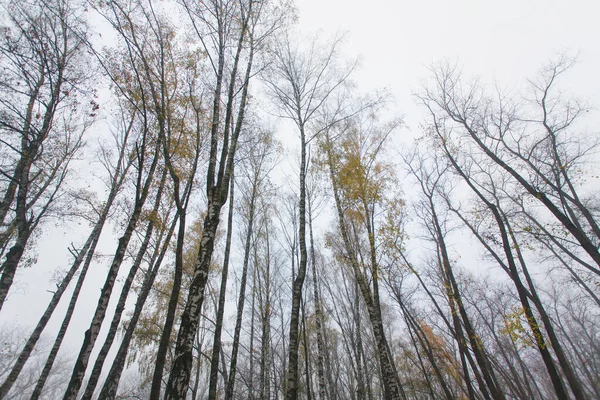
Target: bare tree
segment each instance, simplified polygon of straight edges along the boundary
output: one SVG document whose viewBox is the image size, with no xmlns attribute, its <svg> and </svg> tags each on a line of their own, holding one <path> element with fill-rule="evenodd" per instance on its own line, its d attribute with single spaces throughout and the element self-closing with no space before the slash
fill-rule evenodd
<svg viewBox="0 0 600 400">
<path fill-rule="evenodd" d="M 67 0 L 55 2 L 8 2 L 1 5 L 9 19 L 0 43 L 0 61 L 4 71 L 0 83 L 0 129 L 2 134 L 0 151 L 3 159 L 0 165 L 0 187 L 2 199 L 0 203 L 0 252 L 8 251 L 0 269 L 0 310 L 4 303 L 30 239 L 38 226 L 44 219 L 60 213 L 59 201 L 64 194 L 63 187 L 68 176 L 70 163 L 83 144 L 83 136 L 98 106 L 93 100 L 81 110 L 77 105 L 88 97 L 89 89 L 86 85 L 90 74 L 85 70 L 86 56 L 84 38 L 87 34 L 87 27 L 81 19 L 81 11 Z"/>
<path fill-rule="evenodd" d="M 319 43 L 314 39 L 310 44 L 308 50 L 304 52 L 291 41 L 288 34 L 274 49 L 274 59 L 264 79 L 277 106 L 281 109 L 283 117 L 292 120 L 297 127 L 300 138 L 300 146 L 298 226 L 298 239 L 300 259 L 292 290 L 292 304 L 289 339 L 289 356 L 286 389 L 286 400 L 297 400 L 299 383 L 298 370 L 298 362 L 300 307 L 302 300 L 303 287 L 307 269 L 308 255 L 306 240 L 306 177 L 308 165 L 308 145 L 316 133 L 322 129 L 315 124 L 324 111 L 325 103 L 332 99 L 347 79 L 354 65 L 337 71 L 338 63 L 336 57 L 341 41 L 338 37 L 322 50 Z"/>
</svg>

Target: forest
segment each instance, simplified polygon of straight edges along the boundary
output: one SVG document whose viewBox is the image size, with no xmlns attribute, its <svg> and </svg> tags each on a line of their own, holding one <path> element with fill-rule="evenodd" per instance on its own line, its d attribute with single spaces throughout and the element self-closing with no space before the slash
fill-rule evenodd
<svg viewBox="0 0 600 400">
<path fill-rule="evenodd" d="M 0 399 L 159 399 L 412 400 L 600 399 L 600 146 L 593 107 L 560 84 L 580 68 L 569 51 L 553 55 L 515 91 L 489 87 L 451 61 L 434 61 L 412 98 L 424 115 L 419 126 L 410 126 L 393 110 L 394 98 L 387 90 L 362 91 L 356 78 L 362 63 L 346 52 L 346 35 L 305 34 L 298 31 L 296 5 L 287 0 L 0 0 Z M 57 268 L 37 251 L 53 230 L 71 231 L 71 246 L 52 248 L 67 260 L 44 285 L 46 292 L 21 295 L 23 271 L 41 274 Z M 44 302 L 35 323 L 20 325 L 2 315 L 15 300 L 22 309 Z"/>
</svg>

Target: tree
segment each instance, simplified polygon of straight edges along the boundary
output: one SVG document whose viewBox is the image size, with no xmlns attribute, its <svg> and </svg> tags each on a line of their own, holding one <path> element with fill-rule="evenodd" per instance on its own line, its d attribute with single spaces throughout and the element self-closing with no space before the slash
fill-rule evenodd
<svg viewBox="0 0 600 400">
<path fill-rule="evenodd" d="M 47 308 L 26 343 L 10 373 L 0 388 L 0 397 L 9 392 L 35 347 L 37 342 L 54 312 L 62 296 L 82 264 L 83 266 L 80 273 L 66 313 L 57 336 L 32 396 L 34 398 L 40 395 L 43 387 L 53 365 L 70 321 L 76 302 L 90 265 L 103 228 L 131 164 L 128 160 L 129 147 L 128 139 L 132 126 L 131 120 L 129 125 L 125 125 L 122 138 L 115 137 L 119 151 L 117 159 L 113 166 L 107 153 L 103 153 L 102 161 L 110 177 L 108 185 L 109 193 L 105 202 L 98 212 L 97 219 L 94 223 L 93 228 L 84 244 L 80 249 L 71 251 L 74 257 L 73 264 L 57 287 Z"/>
<path fill-rule="evenodd" d="M 353 69 L 353 65 L 340 72 L 336 70 L 336 57 L 341 41 L 340 37 L 335 39 L 321 51 L 320 44 L 314 39 L 305 53 L 293 43 L 287 33 L 282 42 L 278 43 L 273 52 L 274 59 L 264 79 L 277 106 L 281 111 L 283 117 L 292 120 L 297 127 L 300 138 L 300 146 L 298 226 L 298 239 L 300 259 L 292 290 L 292 306 L 289 339 L 289 356 L 286 389 L 286 399 L 295 400 L 298 396 L 298 362 L 300 306 L 302 302 L 302 292 L 307 269 L 308 255 L 306 241 L 306 176 L 308 165 L 307 146 L 322 127 L 315 124 L 324 110 L 323 107 L 328 100 L 333 99 Z"/>
<path fill-rule="evenodd" d="M 497 106 L 482 96 L 476 87 L 471 87 L 465 95 L 451 69 L 442 69 L 436 73 L 439 95 L 427 90 L 421 98 L 431 114 L 433 121 L 432 130 L 437 144 L 456 172 L 492 214 L 500 237 L 476 235 L 514 282 L 530 327 L 534 333 L 534 337 L 558 396 L 566 399 L 568 395 L 546 344 L 545 337 L 530 306 L 530 300 L 539 313 L 547 335 L 575 398 L 584 398 L 584 391 L 554 331 L 552 322 L 542 303 L 525 261 L 522 250 L 512 224 L 499 198 L 500 191 L 507 192 L 504 182 L 515 185 L 512 190 L 525 190 L 526 194 L 535 196 L 579 243 L 582 250 L 593 259 L 599 254 L 595 251 L 590 252 L 590 241 L 573 213 L 565 213 L 569 206 L 565 204 L 559 207 L 551 199 L 575 196 L 572 188 L 570 195 L 558 190 L 544 173 L 544 159 L 539 158 L 538 152 L 546 141 L 553 142 L 555 137 L 548 129 L 547 92 L 561 67 L 555 67 L 539 101 L 543 114 L 543 120 L 518 118 L 501 101 Z M 457 127 L 467 140 L 483 153 L 481 158 L 470 157 L 466 167 L 459 165 L 457 158 L 461 153 L 453 140 L 452 126 Z M 540 123 L 547 129 L 531 144 L 533 133 L 514 131 L 513 121 L 523 121 L 534 124 Z M 570 109 L 562 126 L 554 124 L 557 133 L 566 128 L 572 123 Z M 506 261 L 491 248 L 496 246 L 501 248 Z M 494 166 L 507 174 L 505 179 L 495 173 Z M 526 179 L 524 173 L 529 170 L 533 174 L 530 180 Z M 483 177 L 483 183 L 478 179 L 477 172 Z M 578 153 L 571 160 L 575 160 L 582 155 Z M 475 234 L 473 225 L 467 224 Z M 523 152 L 519 157 L 516 148 Z M 519 266 L 524 277 L 520 277 Z M 556 160 L 552 163 L 556 168 Z"/>
<path fill-rule="evenodd" d="M 61 214 L 60 200 L 64 195 L 64 184 L 68 177 L 70 163 L 83 145 L 83 136 L 97 110 L 97 104 L 87 96 L 91 92 L 87 86 L 90 76 L 84 67 L 87 62 L 84 39 L 88 30 L 81 17 L 81 10 L 70 2 L 61 0 L 57 2 L 8 2 L 1 5 L 9 18 L 0 43 L 0 63 L 4 69 L 0 84 L 0 128 L 2 135 L 0 151 L 4 158 L 0 166 L 1 184 L 0 221 L 0 252 L 8 251 L 0 269 L 0 310 L 5 301 L 28 244 L 37 227 L 46 219 Z"/>
<path fill-rule="evenodd" d="M 392 168 L 380 159 L 381 152 L 390 133 L 398 126 L 399 122 L 393 121 L 388 124 L 379 124 L 373 115 L 361 120 L 360 115 L 355 119 L 348 119 L 335 128 L 337 142 L 332 141 L 332 134 L 327 130 L 323 144 L 326 167 L 329 173 L 337 212 L 339 229 L 342 237 L 343 251 L 337 256 L 344 259 L 350 265 L 366 305 L 377 348 L 383 382 L 385 397 L 392 399 L 406 398 L 394 362 L 384 330 L 381 309 L 379 283 L 381 270 L 378 252 L 377 235 L 380 231 L 376 223 L 377 207 L 385 207 L 397 217 L 402 204 L 402 199 L 385 198 L 384 191 L 392 176 Z M 394 217 L 394 224 L 399 222 Z"/>
</svg>

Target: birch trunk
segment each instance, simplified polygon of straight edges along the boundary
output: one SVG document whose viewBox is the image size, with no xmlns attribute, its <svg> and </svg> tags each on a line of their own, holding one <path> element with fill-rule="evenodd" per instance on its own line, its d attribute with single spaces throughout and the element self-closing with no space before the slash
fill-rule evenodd
<svg viewBox="0 0 600 400">
<path fill-rule="evenodd" d="M 116 336 L 117 332 L 129 293 L 131 286 L 148 248 L 151 239 L 154 232 L 155 219 L 151 218 L 148 222 L 144 238 L 134 261 L 124 282 L 109 329 L 108 333 L 95 362 L 85 390 L 82 399 L 85 400 L 91 400 L 97 385 L 106 358 Z M 156 216 L 159 211 L 167 175 L 167 171 L 164 169 L 156 196 L 153 212 Z"/>
<path fill-rule="evenodd" d="M 230 184 L 229 204 L 227 228 L 225 251 L 224 256 L 221 279 L 221 284 L 218 303 L 212 352 L 209 377 L 209 386 L 208 399 L 215 399 L 217 390 L 218 378 L 219 358 L 221 350 L 221 336 L 223 321 L 226 296 L 230 252 L 231 246 L 234 204 L 234 175 L 233 171 Z"/>
<path fill-rule="evenodd" d="M 142 187 L 142 174 L 144 157 L 143 148 L 139 150 L 143 153 L 138 155 L 139 159 L 138 185 L 136 189 L 136 198 L 134 208 L 124 233 L 119 240 L 117 248 L 112 262 L 109 268 L 93 318 L 89 328 L 85 333 L 83 342 L 70 379 L 66 392 L 64 396 L 64 400 L 74 400 L 76 399 L 84 377 L 89 359 L 106 313 L 114 284 L 131 238 L 139 220 L 144 205 L 149 192 L 158 161 L 158 152 L 156 151 L 145 182 Z"/>
<path fill-rule="evenodd" d="M 394 363 L 389 350 L 383 326 L 380 309 L 376 305 L 368 283 L 363 275 L 350 242 L 349 235 L 347 230 L 339 193 L 332 163 L 331 144 L 329 137 L 327 135 L 326 140 L 326 146 L 329 170 L 338 217 L 340 231 L 346 252 L 359 288 L 366 305 L 377 349 L 383 381 L 384 391 L 384 397 L 391 400 L 402 399 L 406 399 L 402 390 Z"/>
<path fill-rule="evenodd" d="M 168 250 L 175 227 L 178 221 L 177 213 L 173 218 L 171 225 L 161 248 L 157 245 L 150 264 L 152 267 L 147 273 L 142 284 L 141 290 L 136 302 L 132 316 L 128 324 L 120 346 L 104 384 L 99 395 L 100 399 L 113 400 L 116 396 L 122 372 L 124 368 L 129 347 L 133 335 L 144 306 L 163 260 Z"/>
</svg>

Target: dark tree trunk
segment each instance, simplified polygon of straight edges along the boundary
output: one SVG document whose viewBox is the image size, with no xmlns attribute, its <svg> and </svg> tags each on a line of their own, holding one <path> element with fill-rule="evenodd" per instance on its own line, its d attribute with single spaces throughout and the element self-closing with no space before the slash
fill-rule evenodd
<svg viewBox="0 0 600 400">
<path fill-rule="evenodd" d="M 131 286 L 148 248 L 151 239 L 154 232 L 154 223 L 155 219 L 150 219 L 147 225 L 144 238 L 134 261 L 124 282 L 109 329 L 108 333 L 95 362 L 82 398 L 82 400 L 91 400 L 97 385 L 106 358 L 116 336 L 117 332 L 129 293 Z M 167 171 L 163 170 L 162 176 L 156 196 L 153 212 L 156 215 L 159 211 L 167 175 Z"/>
<path fill-rule="evenodd" d="M 167 355 L 171 342 L 172 332 L 175 320 L 175 316 L 178 304 L 183 274 L 183 250 L 185 231 L 185 223 L 186 217 L 185 211 L 179 215 L 179 224 L 176 251 L 175 267 L 173 277 L 173 286 L 168 305 L 167 312 L 157 353 L 156 359 L 156 363 L 153 375 L 150 397 L 151 400 L 159 400 L 161 391 L 163 373 Z"/>
<path fill-rule="evenodd" d="M 124 368 L 129 347 L 132 338 L 139 319 L 146 301 L 163 260 L 168 250 L 175 227 L 179 219 L 177 214 L 176 214 L 163 243 L 162 248 L 157 244 L 150 263 L 151 268 L 146 274 L 130 320 L 128 324 L 120 346 L 104 384 L 100 393 L 99 398 L 105 400 L 110 400 L 115 399 L 122 372 Z"/>
<path fill-rule="evenodd" d="M 336 206 L 340 231 L 348 259 L 354 272 L 354 275 L 366 305 L 377 349 L 383 381 L 384 391 L 384 398 L 392 400 L 405 398 L 390 351 L 385 335 L 380 308 L 376 305 L 368 283 L 363 275 L 357 259 L 355 255 L 349 238 L 336 180 L 331 152 L 331 143 L 328 135 L 326 144 L 328 155 L 328 164 Z M 373 280 L 378 279 L 374 275 Z"/>
<path fill-rule="evenodd" d="M 225 395 L 225 400 L 229 400 L 233 399 L 234 388 L 237 370 L 237 358 L 239 346 L 245 300 L 245 295 L 247 278 L 247 274 L 252 240 L 255 211 L 255 205 L 257 193 L 257 182 L 255 177 L 249 204 L 247 228 L 245 240 L 244 255 L 242 269 L 242 274 L 240 282 L 239 295 L 237 305 L 237 313 L 232 346 L 232 351 L 229 370 L 229 377 L 226 388 Z"/>
<path fill-rule="evenodd" d="M 306 273 L 307 261 L 306 232 L 306 167 L 307 163 L 306 142 L 304 126 L 300 123 L 301 148 L 300 173 L 299 218 L 299 247 L 300 257 L 297 274 L 293 282 L 292 291 L 292 305 L 290 317 L 289 336 L 288 361 L 286 392 L 286 400 L 297 400 L 299 380 L 298 371 L 298 363 L 300 307 L 302 301 L 303 287 Z"/>
<path fill-rule="evenodd" d="M 209 386 L 208 399 L 215 399 L 217 390 L 218 380 L 219 358 L 221 350 L 221 334 L 222 330 L 227 286 L 229 261 L 231 245 L 234 205 L 234 175 L 232 171 L 230 186 L 227 229 L 225 250 L 221 278 L 221 284 L 218 303 L 212 352 L 209 377 Z"/>
<path fill-rule="evenodd" d="M 64 400 L 74 400 L 76 399 L 84 377 L 89 359 L 106 313 L 114 284 L 131 238 L 139 220 L 144 205 L 150 189 L 154 174 L 158 161 L 158 153 L 156 150 L 146 180 L 142 185 L 142 173 L 145 155 L 139 154 L 138 178 L 135 203 L 133 211 L 123 235 L 119 240 L 117 248 L 112 262 L 109 268 L 93 318 L 89 328 L 85 333 L 83 342 L 70 379 L 66 392 L 64 396 Z M 143 153 L 145 145 L 145 143 L 139 151 Z"/>
</svg>

